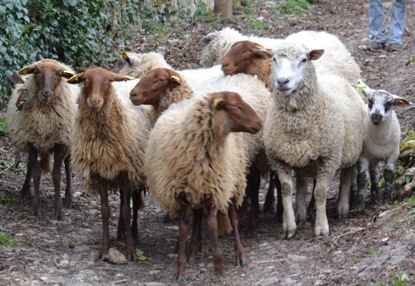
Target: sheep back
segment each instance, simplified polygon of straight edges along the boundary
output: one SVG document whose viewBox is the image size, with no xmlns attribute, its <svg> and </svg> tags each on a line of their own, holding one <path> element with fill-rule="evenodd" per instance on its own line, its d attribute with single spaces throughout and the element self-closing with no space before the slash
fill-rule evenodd
<svg viewBox="0 0 415 286">
<path fill-rule="evenodd" d="M 181 202 L 190 204 L 194 208 L 200 208 L 209 203 L 221 211 L 226 212 L 231 198 L 237 206 L 241 205 L 245 191 L 246 158 L 243 149 L 242 133 L 231 133 L 223 139 L 223 143 L 207 142 L 209 136 L 207 136 L 211 110 L 205 98 L 196 100 L 190 99 L 172 106 L 158 119 L 151 133 L 145 155 L 145 172 L 150 192 L 171 214 L 177 214 Z M 194 118 L 205 118 L 206 122 L 200 122 Z"/>
</svg>

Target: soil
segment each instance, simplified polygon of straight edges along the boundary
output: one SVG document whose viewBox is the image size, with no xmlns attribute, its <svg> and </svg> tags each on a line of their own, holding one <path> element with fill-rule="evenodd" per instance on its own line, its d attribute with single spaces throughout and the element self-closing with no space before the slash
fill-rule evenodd
<svg viewBox="0 0 415 286">
<path fill-rule="evenodd" d="M 282 226 L 276 219 L 274 214 L 260 212 L 258 231 L 254 236 L 246 233 L 247 218 L 243 216 L 240 223 L 241 234 L 246 256 L 246 265 L 242 267 L 235 266 L 232 234 L 220 238 L 227 269 L 223 276 L 214 275 L 210 240 L 207 234 L 204 246 L 194 263 L 188 265 L 186 276 L 187 285 L 415 285 L 415 202 L 414 197 L 386 205 L 368 204 L 363 214 L 351 212 L 346 220 L 338 220 L 335 209 L 336 181 L 329 192 L 327 211 L 330 227 L 330 238 L 317 238 L 313 236 L 314 211 L 310 210 L 307 224 L 298 230 L 294 238 L 288 240 L 282 239 Z M 0 243 L 0 285 L 173 285 L 176 266 L 175 248 L 178 232 L 177 222 L 165 220 L 165 212 L 150 196 L 146 196 L 146 208 L 139 212 L 139 240 L 137 248 L 140 260 L 123 264 L 110 263 L 97 258 L 102 232 L 99 198 L 86 193 L 74 174 L 73 176 L 74 206 L 65 210 L 64 221 L 53 220 L 53 184 L 50 176 L 44 176 L 41 183 L 41 212 L 38 217 L 31 214 L 30 202 L 19 200 L 19 192 L 24 180 L 24 162 L 17 168 L 9 168 L 14 159 L 7 136 L 0 136 L 1 148 L 0 159 L 3 164 L 0 170 L 0 231 L 15 242 L 7 246 Z M 178 20 L 166 27 L 164 35 L 138 34 L 135 42 L 128 43 L 127 48 L 139 52 L 166 50 L 168 63 L 178 69 L 199 67 L 199 58 L 202 47 L 199 40 L 208 33 L 227 26 L 233 27 L 245 34 L 252 34 L 282 38 L 294 32 L 308 29 L 324 30 L 339 36 L 351 52 L 361 67 L 364 81 L 372 88 L 382 88 L 415 102 L 415 64 L 405 66 L 406 62 L 415 55 L 415 1 L 407 1 L 407 18 L 402 51 L 391 53 L 384 51 L 372 52 L 365 49 L 368 43 L 367 13 L 368 7 L 366 0 L 354 0 L 314 1 L 313 9 L 305 14 L 282 14 L 276 7 L 275 1 L 260 0 L 247 7 L 234 11 L 235 16 L 229 20 L 210 23 L 205 18 Z M 125 244 L 115 240 L 118 217 L 118 195 L 114 193 L 110 196 L 111 214 L 110 229 L 112 240 L 112 247 L 121 253 L 125 253 Z M 397 110 L 404 136 L 414 128 L 413 108 Z M 253 21 L 265 23 L 270 29 L 260 30 L 251 28 Z M 265 184 L 260 197 L 263 203 Z"/>
</svg>

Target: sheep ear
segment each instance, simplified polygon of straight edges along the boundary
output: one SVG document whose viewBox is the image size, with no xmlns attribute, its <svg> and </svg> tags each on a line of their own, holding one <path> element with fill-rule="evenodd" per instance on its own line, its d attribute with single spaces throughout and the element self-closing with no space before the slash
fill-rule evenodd
<svg viewBox="0 0 415 286">
<path fill-rule="evenodd" d="M 357 90 L 361 91 L 367 96 L 369 96 L 373 90 L 366 85 L 361 79 L 358 79 L 357 84 Z"/>
<path fill-rule="evenodd" d="M 23 84 L 26 82 L 17 74 L 13 74 L 11 77 L 13 83 L 16 84 Z"/>
<path fill-rule="evenodd" d="M 316 60 L 320 58 L 324 53 L 324 49 L 317 49 L 315 50 L 311 50 L 308 54 L 308 59 L 311 60 Z"/>
<path fill-rule="evenodd" d="M 218 31 L 214 31 L 216 32 L 212 32 L 203 37 L 200 41 L 200 43 L 207 44 L 209 43 L 217 37 Z"/>
<path fill-rule="evenodd" d="M 222 106 L 224 102 L 224 99 L 220 97 L 215 97 L 214 99 L 213 97 L 212 104 L 213 108 L 217 110 L 219 110 Z"/>
<path fill-rule="evenodd" d="M 253 52 L 258 55 L 264 58 L 270 58 L 274 55 L 272 55 L 272 50 L 261 45 L 257 44 L 254 47 Z"/>
<path fill-rule="evenodd" d="M 180 85 L 181 83 L 180 77 L 173 75 L 169 77 L 171 78 L 170 79 L 171 81 L 176 83 Z"/>
<path fill-rule="evenodd" d="M 72 73 L 74 72 L 68 70 L 64 70 L 61 75 L 63 77 L 67 79 L 68 79 L 75 75 L 75 73 Z"/>
<path fill-rule="evenodd" d="M 400 107 L 404 107 L 412 105 L 412 103 L 405 99 L 399 96 L 391 94 L 391 95 L 393 98 L 393 102 L 395 106 Z"/>
<path fill-rule="evenodd" d="M 118 73 L 113 73 L 113 75 L 111 81 L 123 81 L 132 80 L 135 78 L 126 75 L 116 74 Z"/>
<path fill-rule="evenodd" d="M 30 66 L 23 67 L 19 72 L 18 74 L 23 75 L 25 75 L 33 73 L 34 69 L 34 65 L 30 65 Z"/>
<path fill-rule="evenodd" d="M 83 81 L 82 75 L 84 74 L 82 73 L 80 74 L 76 74 L 69 78 L 67 82 L 67 83 L 72 84 L 77 84 Z"/>
<path fill-rule="evenodd" d="M 128 56 L 127 52 L 126 51 L 123 51 L 119 52 L 120 56 L 129 64 L 131 64 L 131 61 L 129 57 Z"/>
</svg>

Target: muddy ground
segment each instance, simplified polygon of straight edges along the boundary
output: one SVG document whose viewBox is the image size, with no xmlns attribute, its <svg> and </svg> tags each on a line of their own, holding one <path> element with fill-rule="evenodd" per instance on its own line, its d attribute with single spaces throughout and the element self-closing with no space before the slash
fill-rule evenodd
<svg viewBox="0 0 415 286">
<path fill-rule="evenodd" d="M 328 201 L 328 215 L 331 233 L 329 239 L 314 238 L 313 233 L 314 211 L 309 212 L 309 221 L 292 240 L 282 240 L 282 225 L 276 221 L 274 215 L 261 212 L 258 231 L 255 236 L 246 234 L 246 217 L 241 218 L 241 233 L 247 259 L 244 268 L 234 266 L 233 240 L 231 235 L 221 238 L 227 269 L 223 277 L 217 277 L 213 272 L 209 236 L 206 237 L 206 244 L 194 263 L 188 266 L 186 279 L 188 285 L 415 285 L 415 202 L 414 197 L 386 205 L 369 204 L 363 214 L 351 213 L 346 220 L 338 220 L 335 213 L 336 182 L 333 182 Z M 176 266 L 175 246 L 177 233 L 176 222 L 164 222 L 164 212 L 150 196 L 146 197 L 147 207 L 139 213 L 139 261 L 118 265 L 97 259 L 102 232 L 99 199 L 86 193 L 74 174 L 74 206 L 65 210 L 65 220 L 59 221 L 53 220 L 53 185 L 50 176 L 43 177 L 41 188 L 41 214 L 37 218 L 31 215 L 29 202 L 20 201 L 18 195 L 24 179 L 24 163 L 17 169 L 9 168 L 14 159 L 6 136 L 1 136 L 0 201 L 0 230 L 15 242 L 10 245 L 0 245 L 0 285 L 172 285 Z M 313 9 L 304 15 L 283 14 L 276 8 L 275 1 L 260 1 L 237 11 L 231 20 L 209 23 L 204 17 L 184 22 L 178 21 L 165 28 L 166 35 L 138 34 L 136 41 L 129 43 L 128 48 L 140 52 L 166 49 L 168 62 L 177 69 L 197 67 L 202 46 L 198 42 L 204 34 L 229 25 L 246 34 L 264 35 L 279 38 L 304 29 L 325 30 L 339 36 L 351 52 L 362 69 L 363 78 L 372 88 L 382 88 L 415 102 L 415 65 L 404 66 L 415 53 L 415 1 L 407 1 L 407 20 L 403 50 L 395 53 L 365 51 L 368 38 L 366 0 L 354 0 L 314 1 Z M 125 243 L 115 241 L 118 213 L 118 194 L 113 194 L 110 199 L 111 213 L 110 229 L 114 248 L 125 254 Z M 414 128 L 414 109 L 398 110 L 404 136 Z M 253 22 L 261 22 L 269 27 L 265 30 L 254 30 Z"/>
</svg>

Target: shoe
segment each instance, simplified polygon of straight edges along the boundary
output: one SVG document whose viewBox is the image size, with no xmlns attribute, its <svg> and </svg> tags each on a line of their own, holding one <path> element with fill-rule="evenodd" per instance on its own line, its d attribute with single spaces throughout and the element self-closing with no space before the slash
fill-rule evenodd
<svg viewBox="0 0 415 286">
<path fill-rule="evenodd" d="M 386 50 L 389 52 L 396 52 L 402 50 L 402 45 L 397 43 L 392 43 L 391 45 L 390 43 Z"/>
<path fill-rule="evenodd" d="M 370 44 L 370 50 L 374 51 L 383 49 L 385 48 L 385 44 L 383 43 L 377 42 L 373 42 L 371 43 Z"/>
</svg>

